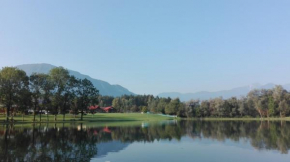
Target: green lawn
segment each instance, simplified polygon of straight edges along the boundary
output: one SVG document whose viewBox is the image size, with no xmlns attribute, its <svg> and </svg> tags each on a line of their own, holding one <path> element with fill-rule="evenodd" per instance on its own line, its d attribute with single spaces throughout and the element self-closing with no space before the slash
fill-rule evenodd
<svg viewBox="0 0 290 162">
<path fill-rule="evenodd" d="M 48 126 L 74 126 L 83 123 L 88 126 L 117 126 L 136 125 L 140 125 L 145 122 L 154 122 L 159 121 L 170 120 L 181 119 L 179 118 L 175 118 L 152 114 L 130 113 L 98 113 L 93 115 L 92 114 L 84 115 L 84 119 L 82 122 L 80 119 L 80 114 L 75 117 L 73 115 L 67 114 L 64 121 L 62 115 L 57 115 L 57 121 L 54 121 L 54 115 L 48 115 L 49 119 L 48 121 L 46 115 L 42 115 L 42 121 L 39 120 L 39 115 L 36 116 L 36 120 L 37 121 L 33 122 L 33 115 L 24 115 L 24 121 L 22 121 L 22 116 L 18 115 L 14 117 L 14 122 L 9 122 L 15 124 L 15 126 L 31 126 L 35 124 L 39 125 Z M 262 120 L 259 118 L 201 118 L 203 119 L 197 118 L 184 119 L 181 120 L 201 120 L 224 121 L 245 121 Z M 290 116 L 285 118 L 263 118 L 263 120 L 272 120 L 270 121 L 279 120 L 290 121 Z M 5 115 L 0 114 L 0 123 L 4 124 L 6 123 L 5 119 Z"/>
<path fill-rule="evenodd" d="M 65 120 L 63 120 L 63 115 L 57 115 L 57 121 L 54 121 L 54 115 L 49 115 L 47 121 L 47 116 L 42 114 L 42 118 L 41 122 L 44 123 L 48 123 L 46 122 L 53 123 L 58 123 L 85 122 L 119 122 L 140 121 L 153 121 L 170 120 L 175 118 L 170 117 L 166 117 L 158 115 L 152 114 L 131 113 L 98 113 L 93 115 L 91 114 L 84 115 L 84 118 L 82 122 L 80 119 L 80 115 L 77 115 L 75 118 L 74 115 L 67 114 L 65 117 Z M 16 115 L 18 116 L 14 116 L 14 122 L 17 123 L 32 123 L 33 121 L 33 115 L 25 115 L 24 117 L 24 121 L 22 121 L 22 116 L 20 115 Z M 0 122 L 5 122 L 5 118 L 6 119 L 4 115 L 0 115 Z M 36 121 L 34 122 L 40 123 L 39 115 L 36 116 Z"/>
</svg>

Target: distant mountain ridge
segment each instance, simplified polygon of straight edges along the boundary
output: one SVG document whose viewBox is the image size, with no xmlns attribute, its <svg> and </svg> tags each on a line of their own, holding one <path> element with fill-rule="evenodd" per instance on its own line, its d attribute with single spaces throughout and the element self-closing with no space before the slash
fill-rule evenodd
<svg viewBox="0 0 290 162">
<path fill-rule="evenodd" d="M 206 100 L 211 98 L 222 97 L 225 99 L 227 99 L 231 97 L 237 97 L 246 96 L 248 92 L 252 90 L 253 89 L 270 89 L 275 87 L 275 84 L 270 83 L 265 85 L 255 84 L 252 85 L 235 88 L 228 90 L 217 91 L 215 92 L 202 91 L 194 93 L 187 93 L 169 92 L 161 93 L 156 96 L 163 97 L 180 98 L 181 101 L 188 101 L 191 99 L 195 99 Z M 285 84 L 287 85 L 282 85 L 284 88 L 285 89 L 289 91 L 290 89 L 290 84 Z"/>
<path fill-rule="evenodd" d="M 119 85 L 112 85 L 107 82 L 100 80 L 92 78 L 90 76 L 82 74 L 76 71 L 70 70 L 68 68 L 69 73 L 77 78 L 82 79 L 86 78 L 87 79 L 91 81 L 95 87 L 99 90 L 101 95 L 105 95 L 117 97 L 118 96 L 125 95 L 135 95 L 127 89 Z M 30 75 L 33 73 L 43 73 L 47 74 L 51 69 L 56 67 L 58 67 L 50 64 L 43 63 L 41 64 L 27 64 L 15 66 L 18 68 L 25 71 L 28 74 L 26 75 Z"/>
</svg>

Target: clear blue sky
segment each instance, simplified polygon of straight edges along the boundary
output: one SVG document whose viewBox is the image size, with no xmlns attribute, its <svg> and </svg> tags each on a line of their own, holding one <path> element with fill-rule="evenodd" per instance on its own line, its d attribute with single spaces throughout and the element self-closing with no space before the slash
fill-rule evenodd
<svg viewBox="0 0 290 162">
<path fill-rule="evenodd" d="M 281 84 L 290 83 L 290 0 L 282 0 L 179 0 L 88 0 L 84 1 L 62 0 L 42 0 L 26 1 L 0 0 L 0 67 L 32 63 L 47 63 L 68 68 L 114 84 L 120 84 L 135 93 L 144 94 L 157 94 L 163 92 L 194 92 L 202 90 L 214 91 L 233 88 L 254 83 L 272 83 Z"/>
</svg>

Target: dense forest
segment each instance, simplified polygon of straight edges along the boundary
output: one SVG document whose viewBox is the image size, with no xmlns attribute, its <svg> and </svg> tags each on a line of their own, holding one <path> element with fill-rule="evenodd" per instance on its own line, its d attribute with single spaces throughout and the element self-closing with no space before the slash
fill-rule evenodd
<svg viewBox="0 0 290 162">
<path fill-rule="evenodd" d="M 13 121 L 13 116 L 17 113 L 24 115 L 29 110 L 33 110 L 34 120 L 38 112 L 41 121 L 41 112 L 45 111 L 55 115 L 55 121 L 58 114 L 62 114 L 64 121 L 66 113 L 77 114 L 81 113 L 81 121 L 85 112 L 88 111 L 88 107 L 92 105 L 98 105 L 102 107 L 113 106 L 117 112 L 125 113 L 130 112 L 142 112 L 159 113 L 172 115 L 176 115 L 180 117 L 197 117 L 199 118 L 206 117 L 284 117 L 290 114 L 290 93 L 286 91 L 283 87 L 279 85 L 272 89 L 251 90 L 245 97 L 233 97 L 229 99 L 217 98 L 202 101 L 197 99 L 186 102 L 181 102 L 178 98 L 174 99 L 168 98 L 161 98 L 150 95 L 124 95 L 120 97 L 103 96 L 99 95 L 98 89 L 87 79 L 78 79 L 73 76 L 70 76 L 67 70 L 61 67 L 52 69 L 48 74 L 40 74 L 34 73 L 28 77 L 24 71 L 11 67 L 4 67 L 0 72 L 0 105 L 2 108 L 2 112 L 6 112 L 6 117 L 7 121 L 11 118 Z"/>
<path fill-rule="evenodd" d="M 121 97 L 113 98 L 106 96 L 99 96 L 99 101 L 101 101 L 101 104 L 106 105 L 112 104 L 119 112 L 146 112 L 167 114 L 172 115 L 176 115 L 182 117 L 251 117 L 284 117 L 289 115 L 290 105 L 290 93 L 285 90 L 282 86 L 277 86 L 272 89 L 262 89 L 260 90 L 256 89 L 249 92 L 246 96 L 238 98 L 237 97 L 233 97 L 229 99 L 224 99 L 221 97 L 208 100 L 191 100 L 187 102 L 181 102 L 177 97 L 176 99 L 155 97 L 151 95 L 144 95 L 128 96 L 126 95 Z"/>
</svg>

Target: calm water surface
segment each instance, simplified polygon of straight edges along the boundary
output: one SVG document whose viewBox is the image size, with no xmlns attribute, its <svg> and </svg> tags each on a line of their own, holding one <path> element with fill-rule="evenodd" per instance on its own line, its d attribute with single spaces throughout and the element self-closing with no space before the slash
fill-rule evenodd
<svg viewBox="0 0 290 162">
<path fill-rule="evenodd" d="M 19 125 L 2 125 L 0 128 L 0 157 L 1 161 L 82 161 L 107 162 L 126 162 L 130 161 L 135 162 L 190 162 L 194 161 L 221 162 L 260 162 L 290 162 L 290 156 L 289 152 L 290 142 L 290 122 L 284 122 L 250 121 L 246 122 L 234 121 L 165 121 L 167 122 L 149 123 L 144 123 L 122 126 L 110 126 L 109 122 L 106 126 L 98 126 L 81 124 L 77 124 L 70 126 L 53 126 L 37 125 L 28 127 Z"/>
</svg>

